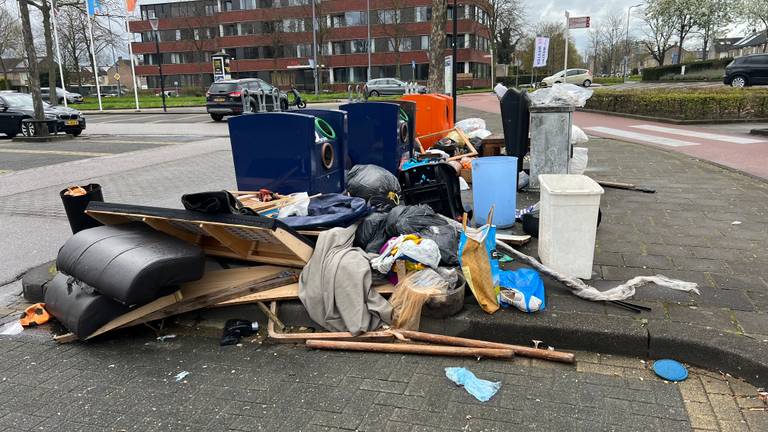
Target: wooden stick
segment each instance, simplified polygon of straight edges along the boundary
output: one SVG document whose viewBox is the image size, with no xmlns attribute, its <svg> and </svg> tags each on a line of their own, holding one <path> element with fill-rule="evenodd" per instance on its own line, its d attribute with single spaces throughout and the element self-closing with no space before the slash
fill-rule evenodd
<svg viewBox="0 0 768 432">
<path fill-rule="evenodd" d="M 514 355 L 514 351 L 510 349 L 498 349 L 427 345 L 396 343 L 381 343 L 359 342 L 336 341 L 330 340 L 309 340 L 305 343 L 308 347 L 318 349 L 341 350 L 394 353 L 403 353 L 433 355 L 465 357 L 506 358 L 512 358 Z"/>
<path fill-rule="evenodd" d="M 267 317 L 270 322 L 275 324 L 278 330 L 282 332 L 285 328 L 285 326 L 275 313 L 274 313 L 262 302 L 260 301 L 256 303 L 258 307 Z"/>
<path fill-rule="evenodd" d="M 448 345 L 479 348 L 500 349 L 504 349 L 513 350 L 516 355 L 566 363 L 574 363 L 575 359 L 574 354 L 533 348 L 522 346 L 450 336 L 407 330 L 394 329 L 389 332 L 400 334 L 410 339 L 427 342 Z"/>
<path fill-rule="evenodd" d="M 625 183 L 608 181 L 602 180 L 598 180 L 597 183 L 603 187 L 619 189 L 630 190 L 642 192 L 647 193 L 656 193 L 655 189 L 638 186 L 634 184 Z"/>
</svg>

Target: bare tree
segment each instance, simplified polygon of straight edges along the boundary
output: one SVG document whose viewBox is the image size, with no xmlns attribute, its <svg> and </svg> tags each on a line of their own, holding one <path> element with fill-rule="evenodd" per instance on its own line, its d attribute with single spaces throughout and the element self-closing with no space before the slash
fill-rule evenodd
<svg viewBox="0 0 768 432">
<path fill-rule="evenodd" d="M 615 74 L 621 65 L 622 53 L 626 52 L 625 41 L 625 26 L 623 16 L 616 14 L 606 16 L 599 27 L 600 40 L 603 54 L 603 63 L 608 74 Z"/>
<path fill-rule="evenodd" d="M 733 23 L 734 19 L 734 14 L 731 1 L 726 0 L 703 0 L 700 4 L 700 15 L 697 28 L 702 40 L 702 60 L 707 60 L 708 56 L 708 50 L 713 40 L 721 34 L 723 30 Z"/>
<path fill-rule="evenodd" d="M 33 103 L 34 115 L 36 120 L 41 121 L 45 119 L 43 103 L 40 88 L 37 59 L 37 54 L 34 45 L 27 0 L 19 0 L 19 8 L 22 24 L 22 32 L 24 49 L 26 56 L 29 75 L 29 85 Z M 35 128 L 36 135 L 48 135 L 48 128 L 46 123 L 42 122 L 40 127 Z"/>
<path fill-rule="evenodd" d="M 500 56 L 499 52 L 501 45 L 509 44 L 513 54 L 519 41 L 524 37 L 525 33 L 524 20 L 525 20 L 523 4 L 521 0 L 489 0 L 490 10 L 486 11 L 488 14 L 488 21 L 487 25 L 490 32 L 490 45 L 492 53 L 491 60 L 491 75 L 492 85 L 495 84 L 495 65 Z"/>
<path fill-rule="evenodd" d="M 699 0 L 649 0 L 648 7 L 653 13 L 674 23 L 676 34 L 678 38 L 677 57 L 677 63 L 682 62 L 682 51 L 685 40 L 689 33 L 699 25 L 701 10 L 701 6 Z"/>
<path fill-rule="evenodd" d="M 2 70 L 4 82 L 4 86 L 6 90 L 10 89 L 10 85 L 7 68 L 3 59 L 8 59 L 18 57 L 22 48 L 20 41 L 22 40 L 21 27 L 18 19 L 12 14 L 10 10 L 4 7 L 0 7 L 0 28 L 4 29 L 0 33 L 0 67 Z"/>
<path fill-rule="evenodd" d="M 430 39 L 429 58 L 429 74 L 427 87 L 433 92 L 444 93 L 445 42 L 446 36 L 447 8 L 447 0 L 432 0 L 432 22 Z"/>
<path fill-rule="evenodd" d="M 602 39 L 600 31 L 596 28 L 590 28 L 588 32 L 589 41 L 590 43 L 589 47 L 592 57 L 592 69 L 596 75 L 600 71 L 599 67 L 601 40 Z"/>
<path fill-rule="evenodd" d="M 537 25 L 535 29 L 535 34 L 550 37 L 548 60 L 547 65 L 541 68 L 537 68 L 537 74 L 550 74 L 558 72 L 564 69 L 564 57 L 565 41 L 564 24 L 557 22 L 545 22 Z M 529 37 L 525 40 L 521 59 L 526 67 L 531 67 L 533 61 L 535 42 L 535 37 Z M 568 48 L 569 66 L 576 67 L 583 64 L 582 58 L 571 39 L 569 39 Z"/>
<path fill-rule="evenodd" d="M 642 44 L 652 57 L 655 59 L 659 66 L 663 66 L 665 62 L 665 57 L 667 52 L 672 45 L 670 42 L 675 30 L 675 19 L 666 15 L 661 14 L 649 7 L 647 7 L 643 19 L 645 23 L 645 39 L 641 41 Z"/>
</svg>

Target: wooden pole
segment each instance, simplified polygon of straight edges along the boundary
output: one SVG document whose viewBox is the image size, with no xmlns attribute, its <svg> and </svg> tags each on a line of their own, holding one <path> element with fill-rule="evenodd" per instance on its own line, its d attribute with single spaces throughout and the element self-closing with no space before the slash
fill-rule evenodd
<svg viewBox="0 0 768 432">
<path fill-rule="evenodd" d="M 426 345 L 395 343 L 348 342 L 344 341 L 320 340 L 308 340 L 306 343 L 307 347 L 318 349 L 359 351 L 390 353 L 404 353 L 430 355 L 478 357 L 493 358 L 512 358 L 514 355 L 514 351 L 510 349 L 497 349 Z"/>
<path fill-rule="evenodd" d="M 492 349 L 496 349 L 513 350 L 516 355 L 566 363 L 574 363 L 575 359 L 575 354 L 527 347 L 465 338 L 448 336 L 408 330 L 401 330 L 389 330 L 393 333 L 397 333 L 405 337 L 413 340 L 457 346 Z"/>
</svg>

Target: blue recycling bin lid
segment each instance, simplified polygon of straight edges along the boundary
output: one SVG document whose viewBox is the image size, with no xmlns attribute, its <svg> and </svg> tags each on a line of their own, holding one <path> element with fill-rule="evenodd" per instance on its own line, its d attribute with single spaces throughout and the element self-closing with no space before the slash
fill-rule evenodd
<svg viewBox="0 0 768 432">
<path fill-rule="evenodd" d="M 668 359 L 654 361 L 653 368 L 654 372 L 660 377 L 666 380 L 676 382 L 685 380 L 688 376 L 688 372 L 684 365 L 674 360 Z"/>
</svg>

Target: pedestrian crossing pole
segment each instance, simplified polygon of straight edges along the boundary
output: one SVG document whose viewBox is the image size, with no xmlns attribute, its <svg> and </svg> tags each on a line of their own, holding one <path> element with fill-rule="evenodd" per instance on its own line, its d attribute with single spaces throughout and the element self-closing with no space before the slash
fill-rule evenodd
<svg viewBox="0 0 768 432">
<path fill-rule="evenodd" d="M 565 41 L 564 68 L 564 77 L 563 82 L 567 82 L 568 58 L 569 26 L 570 25 L 569 20 L 569 13 L 566 9 L 565 14 L 565 30 L 564 37 Z"/>
</svg>

